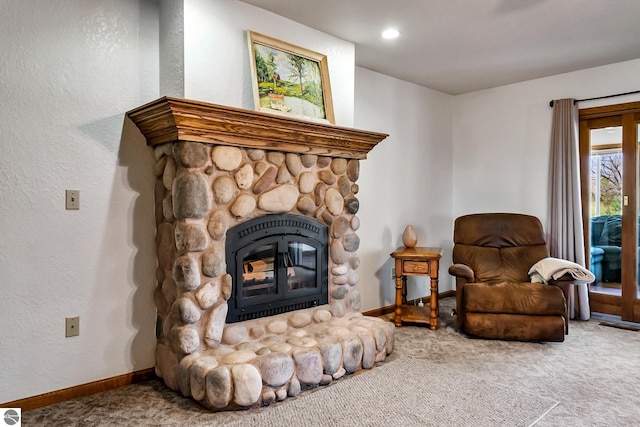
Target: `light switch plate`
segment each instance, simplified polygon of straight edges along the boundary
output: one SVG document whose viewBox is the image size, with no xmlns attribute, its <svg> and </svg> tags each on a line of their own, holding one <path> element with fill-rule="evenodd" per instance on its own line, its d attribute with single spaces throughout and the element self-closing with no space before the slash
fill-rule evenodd
<svg viewBox="0 0 640 427">
<path fill-rule="evenodd" d="M 79 195 L 79 190 L 66 190 L 65 195 L 66 193 L 66 209 L 69 210 L 79 210 L 80 206 Z"/>
</svg>

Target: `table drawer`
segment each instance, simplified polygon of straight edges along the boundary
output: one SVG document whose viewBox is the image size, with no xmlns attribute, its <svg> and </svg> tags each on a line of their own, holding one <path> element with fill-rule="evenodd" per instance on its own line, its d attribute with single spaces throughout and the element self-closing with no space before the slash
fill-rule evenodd
<svg viewBox="0 0 640 427">
<path fill-rule="evenodd" d="M 403 261 L 403 273 L 410 274 L 429 274 L 429 263 L 425 261 Z"/>
</svg>

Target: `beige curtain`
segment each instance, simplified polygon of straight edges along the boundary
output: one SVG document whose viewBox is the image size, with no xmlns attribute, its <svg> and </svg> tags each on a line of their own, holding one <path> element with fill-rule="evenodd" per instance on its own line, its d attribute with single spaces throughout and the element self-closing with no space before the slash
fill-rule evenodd
<svg viewBox="0 0 640 427">
<path fill-rule="evenodd" d="M 548 241 L 551 256 L 568 260 L 585 266 L 585 254 L 583 234 L 583 226 L 581 206 L 578 136 L 578 108 L 575 104 L 573 99 L 554 100 L 551 141 L 549 196 L 549 212 Z"/>
</svg>

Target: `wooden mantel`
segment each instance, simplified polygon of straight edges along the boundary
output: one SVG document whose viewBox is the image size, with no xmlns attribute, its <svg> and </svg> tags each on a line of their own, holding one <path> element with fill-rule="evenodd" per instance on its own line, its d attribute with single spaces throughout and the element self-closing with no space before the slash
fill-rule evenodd
<svg viewBox="0 0 640 427">
<path fill-rule="evenodd" d="M 164 97 L 127 112 L 127 116 L 135 123 L 145 137 L 149 146 L 178 141 L 189 141 L 267 150 L 271 150 L 357 159 L 365 159 L 368 152 L 389 135 L 387 134 L 358 130 L 296 119 L 283 116 L 184 99 Z"/>
</svg>

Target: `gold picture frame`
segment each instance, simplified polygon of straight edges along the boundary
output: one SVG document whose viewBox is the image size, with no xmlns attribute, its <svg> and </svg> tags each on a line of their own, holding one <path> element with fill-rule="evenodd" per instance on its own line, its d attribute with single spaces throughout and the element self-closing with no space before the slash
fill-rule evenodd
<svg viewBox="0 0 640 427">
<path fill-rule="evenodd" d="M 321 54 L 271 37 L 251 31 L 247 31 L 247 38 L 249 47 L 255 110 L 314 121 L 335 124 L 328 68 L 326 55 Z"/>
</svg>

